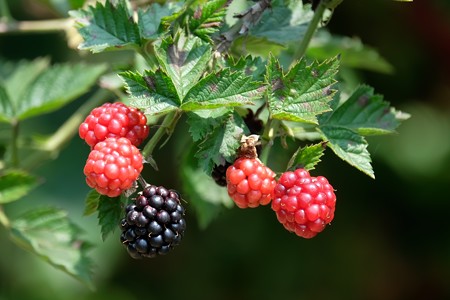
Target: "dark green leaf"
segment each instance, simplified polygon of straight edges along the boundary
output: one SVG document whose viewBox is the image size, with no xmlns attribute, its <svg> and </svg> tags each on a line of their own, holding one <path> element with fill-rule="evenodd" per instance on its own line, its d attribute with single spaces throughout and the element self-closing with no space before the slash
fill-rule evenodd
<svg viewBox="0 0 450 300">
<path fill-rule="evenodd" d="M 158 31 L 162 18 L 166 16 L 171 15 L 178 7 L 173 3 L 166 3 L 163 5 L 156 3 L 152 3 L 146 10 L 140 9 L 138 11 L 138 24 L 141 37 L 145 39 L 156 39 L 158 36 Z"/>
<path fill-rule="evenodd" d="M 233 72 L 228 69 L 224 69 L 216 73 L 210 74 L 198 82 L 189 92 L 186 96 L 185 100 L 181 106 L 182 109 L 187 111 L 191 110 L 206 109 L 210 109 L 227 106 L 238 106 L 248 104 L 252 104 L 252 101 L 262 94 L 263 88 L 256 82 L 252 81 L 252 77 L 248 76 L 241 72 Z"/>
<path fill-rule="evenodd" d="M 191 204 L 195 211 L 200 228 L 206 228 L 220 212 L 224 207 L 229 207 L 233 206 L 233 203 L 227 192 L 226 188 L 218 186 L 209 175 L 205 174 L 202 170 L 198 168 L 195 159 L 194 161 L 192 151 L 187 151 L 188 155 L 185 155 L 181 167 L 180 165 L 183 193 L 187 201 Z"/>
<path fill-rule="evenodd" d="M 307 55 L 318 60 L 324 60 L 339 54 L 341 59 L 341 66 L 346 67 L 364 69 L 377 72 L 391 74 L 393 71 L 393 66 L 387 61 L 374 49 L 364 44 L 356 37 L 348 37 L 332 35 L 325 31 L 320 31 L 312 41 L 308 48 Z"/>
<path fill-rule="evenodd" d="M 303 6 L 302 1 L 291 1 L 287 7 L 284 1 L 273 1 L 271 9 L 267 9 L 263 14 L 260 21 L 250 29 L 250 35 L 261 38 L 266 38 L 271 41 L 284 45 L 292 41 L 298 41 L 302 39 L 305 33 L 309 23 L 311 21 L 313 14 L 309 6 Z"/>
<path fill-rule="evenodd" d="M 389 106 L 389 102 L 383 101 L 383 96 L 374 94 L 373 88 L 364 85 L 357 88 L 349 98 L 329 115 L 327 119 L 321 122 L 323 124 L 327 126 L 335 126 L 344 127 L 352 130 L 362 135 L 375 135 L 393 133 L 400 124 L 399 117 L 405 115 Z"/>
<path fill-rule="evenodd" d="M 87 92 L 91 86 L 95 83 L 99 76 L 105 71 L 105 67 L 101 65 L 74 64 L 74 65 L 64 64 L 66 65 L 56 65 L 46 70 L 39 75 L 16 105 L 16 114 L 19 119 L 24 119 L 53 111 L 59 108 L 83 94 Z"/>
<path fill-rule="evenodd" d="M 214 129 L 199 146 L 199 150 L 195 155 L 198 159 L 201 167 L 206 174 L 210 174 L 214 165 L 222 164 L 225 160 L 230 162 L 234 160 L 236 152 L 240 145 L 240 140 L 243 134 L 249 134 L 248 130 L 242 118 L 237 113 L 233 113 L 226 118 L 221 126 L 216 126 Z"/>
<path fill-rule="evenodd" d="M 175 88 L 170 78 L 160 70 L 155 71 L 157 72 L 147 71 L 143 75 L 129 71 L 120 73 L 120 75 L 124 80 L 126 84 L 126 88 L 131 97 L 131 105 L 140 109 L 147 115 L 152 115 L 165 114 L 178 108 L 180 101 L 178 98 Z"/>
<path fill-rule="evenodd" d="M 299 168 L 303 168 L 309 171 L 310 170 L 314 169 L 317 164 L 321 161 L 320 158 L 324 155 L 324 151 L 326 147 L 326 142 L 321 143 L 303 147 L 298 149 L 291 158 L 288 164 L 287 169 L 292 170 Z"/>
<path fill-rule="evenodd" d="M 28 212 L 16 219 L 11 224 L 11 238 L 21 247 L 35 254 L 48 263 L 72 276 L 91 287 L 93 287 L 92 276 L 92 269 L 93 265 L 91 260 L 87 255 L 87 251 L 90 247 L 90 244 L 80 238 L 81 229 L 69 220 L 66 212 L 53 208 L 40 208 Z"/>
<path fill-rule="evenodd" d="M 189 112 L 187 122 L 189 125 L 189 132 L 190 132 L 194 142 L 204 138 L 215 128 L 223 124 L 225 118 L 227 118 L 232 111 L 228 108 L 217 108 L 219 109 L 203 110 L 198 110 L 193 112 Z"/>
<path fill-rule="evenodd" d="M 85 200 L 85 207 L 83 215 L 86 216 L 92 215 L 93 214 L 98 211 L 97 210 L 99 205 L 99 203 L 101 196 L 95 189 L 92 189 L 88 194 Z"/>
<path fill-rule="evenodd" d="M 336 57 L 322 63 L 314 62 L 310 65 L 307 65 L 305 60 L 303 59 L 293 66 L 287 74 L 280 79 L 282 73 L 281 68 L 275 58 L 272 56 L 268 65 L 266 78 L 269 85 L 269 107 L 273 118 L 291 121 L 303 122 L 317 124 L 318 122 L 316 116 L 330 110 L 329 103 L 336 91 L 330 88 L 336 83 L 334 77 L 338 70 L 339 61 Z"/>
<path fill-rule="evenodd" d="M 204 42 L 200 39 L 192 36 L 187 37 L 183 34 L 179 34 L 174 41 L 170 37 L 162 41 L 161 46 L 156 48 L 156 54 L 161 66 L 171 79 L 177 92 L 179 99 L 183 100 L 188 92 L 198 81 L 205 71 L 212 54 L 211 46 Z"/>
<path fill-rule="evenodd" d="M 324 140 L 329 142 L 327 145 L 331 148 L 336 155 L 351 165 L 355 167 L 369 176 L 375 178 L 371 163 L 370 155 L 367 149 L 367 142 L 363 137 L 351 130 L 342 127 L 328 126 L 321 126 L 320 131 Z"/>
<path fill-rule="evenodd" d="M 240 57 L 236 62 L 232 56 L 228 57 L 225 61 L 225 66 L 229 68 L 232 71 L 243 71 L 247 75 L 251 75 L 254 81 L 264 81 L 264 77 L 266 70 L 266 63 L 259 57 L 253 57 L 249 55 L 245 57 Z"/>
<path fill-rule="evenodd" d="M 211 0 L 213 1 L 208 1 L 203 5 L 197 7 L 192 16 L 189 20 L 189 26 L 190 32 L 204 40 L 210 42 L 212 41 L 210 37 L 214 33 L 219 31 L 222 22 L 226 13 L 226 9 L 227 0 Z"/>
<path fill-rule="evenodd" d="M 29 174 L 24 171 L 14 170 L 10 170 L 0 175 L 0 204 L 11 202 L 18 200 L 27 194 L 39 184 L 37 178 Z"/>
<path fill-rule="evenodd" d="M 102 239 L 105 241 L 109 234 L 113 233 L 119 225 L 123 210 L 123 207 L 121 197 L 116 197 L 112 198 L 102 195 L 101 195 L 98 202 L 98 216 L 99 224 L 101 227 Z"/>
<path fill-rule="evenodd" d="M 78 30 L 85 41 L 78 48 L 90 50 L 95 53 L 109 49 L 140 46 L 141 42 L 141 38 L 138 25 L 134 21 L 127 7 L 125 0 L 119 0 L 117 6 L 113 5 L 110 0 L 107 0 L 105 4 L 97 2 L 95 6 L 90 6 L 85 10 L 71 11 L 71 16 L 75 17 Z"/>
</svg>

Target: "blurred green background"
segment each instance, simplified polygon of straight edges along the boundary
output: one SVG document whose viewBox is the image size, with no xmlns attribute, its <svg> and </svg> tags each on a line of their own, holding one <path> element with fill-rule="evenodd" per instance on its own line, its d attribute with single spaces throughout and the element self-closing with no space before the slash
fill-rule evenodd
<svg viewBox="0 0 450 300">
<path fill-rule="evenodd" d="M 95 274 L 96 291 L 90 291 L 80 283 L 17 247 L 9 241 L 4 230 L 0 228 L 0 299 L 183 299 L 384 299 L 450 299 L 450 142 L 450 2 L 446 0 L 416 0 L 412 3 L 392 1 L 357 1 L 345 0 L 336 10 L 328 27 L 332 33 L 357 37 L 380 52 L 396 69 L 391 75 L 357 70 L 359 80 L 372 86 L 396 107 L 413 115 L 398 129 L 399 135 L 369 138 L 370 150 L 377 180 L 373 180 L 342 162 L 329 151 L 313 175 L 325 175 L 336 189 L 338 198 L 336 216 L 331 226 L 312 240 L 305 240 L 288 233 L 276 220 L 269 207 L 251 210 L 225 209 L 209 227 L 203 230 L 198 228 L 195 215 L 187 213 L 188 228 L 183 243 L 170 254 L 156 259 L 136 261 L 131 259 L 118 241 L 118 232 L 102 243 L 96 216 L 82 217 L 85 196 L 88 191 L 82 171 L 89 149 L 80 139 L 74 138 L 57 159 L 42 166 L 37 172 L 46 182 L 24 199 L 6 206 L 7 213 L 13 217 L 28 208 L 50 203 L 69 211 L 71 218 L 86 230 L 86 238 L 98 246 L 91 253 L 96 265 Z M 69 48 L 64 33 L 0 34 L 0 56 L 11 60 L 49 56 L 53 62 L 76 60 L 108 60 L 113 58 L 112 53 L 84 56 Z M 161 170 L 156 172 L 146 169 L 145 177 L 154 184 L 180 188 L 180 179 L 176 175 L 186 129 L 180 124 L 175 136 L 163 150 L 154 154 Z M 17 19 L 45 19 L 65 16 L 45 3 L 57 3 L 64 12 L 63 1 L 17 1 L 10 1 L 12 13 Z M 47 135 L 52 132 L 84 101 L 80 99 L 55 113 L 26 121 L 21 129 L 26 133 L 28 127 Z"/>
</svg>

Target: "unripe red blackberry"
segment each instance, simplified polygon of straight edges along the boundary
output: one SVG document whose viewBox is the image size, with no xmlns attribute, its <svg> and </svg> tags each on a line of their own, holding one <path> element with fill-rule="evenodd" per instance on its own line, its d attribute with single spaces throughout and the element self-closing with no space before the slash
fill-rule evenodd
<svg viewBox="0 0 450 300">
<path fill-rule="evenodd" d="M 131 257 L 136 259 L 141 258 L 151 258 L 160 255 L 166 254 L 181 242 L 186 226 L 184 215 L 185 211 L 181 203 L 179 195 L 176 191 L 167 189 L 161 186 L 148 185 L 143 191 L 139 192 L 133 203 L 128 205 L 125 209 L 125 217 L 121 220 L 120 227 L 122 231 L 120 239 Z"/>
<path fill-rule="evenodd" d="M 237 159 L 233 165 L 228 168 L 226 173 L 228 194 L 234 201 L 238 207 L 243 208 L 251 207 L 252 208 L 261 205 L 268 205 L 272 199 L 273 190 L 276 184 L 275 178 L 275 174 L 271 169 L 267 167 L 256 158 L 248 158 L 242 157 Z"/>
<path fill-rule="evenodd" d="M 311 177 L 308 171 L 302 169 L 298 169 L 293 172 L 287 172 L 283 173 L 274 189 L 274 197 L 272 203 L 272 208 L 276 213 L 278 219 L 288 231 L 293 232 L 299 236 L 306 238 L 311 238 L 315 236 L 324 229 L 326 225 L 330 223 L 334 217 L 336 198 L 333 188 L 325 177 L 321 176 L 315 177 Z"/>
<path fill-rule="evenodd" d="M 143 158 L 138 149 L 126 138 L 109 138 L 104 141 L 97 143 L 89 155 L 84 170 L 86 177 L 86 182 L 91 188 L 95 188 L 100 194 L 112 197 L 118 196 L 125 190 L 130 188 L 138 177 L 143 168 Z"/>
<path fill-rule="evenodd" d="M 146 116 L 140 111 L 134 107 L 130 107 L 120 102 L 113 103 L 106 103 L 99 107 L 94 108 L 79 127 L 79 136 L 86 141 L 86 143 L 92 147 L 99 142 L 111 137 L 124 137 L 130 140 L 133 145 L 139 146 L 145 138 L 146 139 L 149 133 L 149 128 L 146 124 L 147 120 Z"/>
</svg>

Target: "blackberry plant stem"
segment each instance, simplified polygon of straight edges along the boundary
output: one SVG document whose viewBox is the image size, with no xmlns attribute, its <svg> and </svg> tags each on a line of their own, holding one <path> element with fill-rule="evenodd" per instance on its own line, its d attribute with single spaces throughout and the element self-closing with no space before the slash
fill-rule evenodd
<svg viewBox="0 0 450 300">
<path fill-rule="evenodd" d="M 291 65 L 291 67 L 299 60 L 305 55 L 308 46 L 320 22 L 327 7 L 325 2 L 327 1 L 323 0 L 321 0 L 314 14 L 313 18 L 309 24 L 306 32 L 300 44 L 296 50 L 294 54 L 293 59 Z"/>
<path fill-rule="evenodd" d="M 181 115 L 181 112 L 176 110 L 171 112 L 166 115 L 162 123 L 158 129 L 145 146 L 142 152 L 143 157 L 147 160 L 152 154 L 156 146 L 164 135 L 167 134 L 169 138 L 174 129 Z"/>
</svg>

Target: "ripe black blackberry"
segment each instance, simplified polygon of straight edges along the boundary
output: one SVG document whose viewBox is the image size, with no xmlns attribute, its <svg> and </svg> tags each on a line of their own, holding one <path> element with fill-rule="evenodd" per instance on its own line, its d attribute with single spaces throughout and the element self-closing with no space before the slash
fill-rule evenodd
<svg viewBox="0 0 450 300">
<path fill-rule="evenodd" d="M 227 185 L 226 178 L 226 172 L 227 168 L 232 164 L 228 162 L 225 162 L 225 164 L 217 165 L 215 165 L 212 171 L 211 176 L 214 181 L 220 186 L 226 187 L 225 186 Z"/>
<path fill-rule="evenodd" d="M 185 210 L 181 204 L 179 195 L 176 191 L 167 189 L 161 186 L 147 185 L 125 209 L 125 217 L 121 220 L 120 227 L 122 231 L 120 239 L 131 257 L 136 259 L 143 258 L 151 258 L 160 255 L 167 254 L 174 247 L 179 244 L 182 238 L 186 227 L 186 223 L 184 217 Z"/>
</svg>

